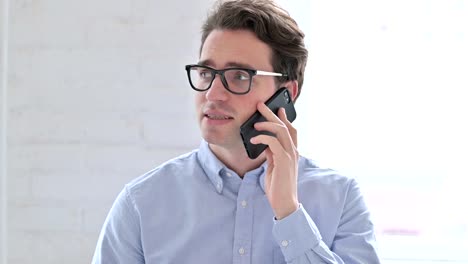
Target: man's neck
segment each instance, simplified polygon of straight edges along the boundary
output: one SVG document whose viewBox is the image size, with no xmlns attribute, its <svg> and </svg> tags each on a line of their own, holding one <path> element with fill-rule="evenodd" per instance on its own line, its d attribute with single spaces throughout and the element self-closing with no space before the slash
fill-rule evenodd
<svg viewBox="0 0 468 264">
<path fill-rule="evenodd" d="M 209 144 L 211 150 L 219 160 L 229 168 L 235 172 L 242 178 L 247 172 L 259 167 L 266 159 L 263 153 L 257 159 L 253 160 L 248 157 L 246 151 L 243 146 L 226 148 L 222 146 L 217 145 Z"/>
</svg>

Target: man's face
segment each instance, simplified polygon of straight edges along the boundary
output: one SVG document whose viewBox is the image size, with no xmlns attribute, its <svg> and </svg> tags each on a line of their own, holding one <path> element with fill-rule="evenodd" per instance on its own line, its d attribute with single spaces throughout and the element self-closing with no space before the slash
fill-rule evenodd
<svg viewBox="0 0 468 264">
<path fill-rule="evenodd" d="M 229 148 L 243 146 L 240 135 L 240 126 L 244 122 L 256 111 L 256 104 L 259 102 L 264 102 L 275 92 L 276 88 L 274 77 L 268 76 L 253 76 L 251 88 L 249 93 L 242 95 L 231 94 L 223 85 L 219 75 L 217 75 L 209 91 L 197 92 L 196 97 L 196 106 L 197 114 L 202 136 L 208 143 L 222 147 Z M 231 67 L 241 67 L 272 72 L 273 68 L 270 62 L 272 52 L 270 47 L 266 44 L 258 39 L 252 32 L 245 30 L 214 30 L 208 36 L 202 48 L 200 58 L 200 63 L 216 69 L 223 69 Z"/>
</svg>

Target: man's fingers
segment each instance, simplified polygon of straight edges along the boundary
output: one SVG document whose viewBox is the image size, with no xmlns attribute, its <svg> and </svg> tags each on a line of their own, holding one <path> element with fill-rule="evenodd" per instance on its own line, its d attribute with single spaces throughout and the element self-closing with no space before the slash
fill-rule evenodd
<svg viewBox="0 0 468 264">
<path fill-rule="evenodd" d="M 282 107 L 279 111 L 279 115 L 280 119 L 284 124 L 287 128 L 289 132 L 291 138 L 296 148 L 297 148 L 297 131 L 295 127 L 293 127 L 291 122 L 287 119 L 287 115 L 285 109 L 283 108 Z"/>
<path fill-rule="evenodd" d="M 273 156 L 278 155 L 282 155 L 287 152 L 286 151 L 277 139 L 277 138 L 267 135 L 265 135 L 261 134 L 250 139 L 251 143 L 256 144 L 263 144 L 268 145 L 273 155 Z"/>
<path fill-rule="evenodd" d="M 258 103 L 257 106 L 258 111 L 264 116 L 267 121 L 278 123 L 282 123 L 281 119 L 274 113 L 263 103 Z"/>
<path fill-rule="evenodd" d="M 257 108 L 260 113 L 264 116 L 267 121 L 265 122 L 260 122 L 255 124 L 255 128 L 258 130 L 263 130 L 268 131 L 276 135 L 283 148 L 290 153 L 294 152 L 297 156 L 297 131 L 292 125 L 287 118 L 286 112 L 284 108 L 280 108 L 276 116 L 264 103 L 258 103 Z"/>
<path fill-rule="evenodd" d="M 276 136 L 272 138 L 278 141 L 282 145 L 283 149 L 289 152 L 291 152 L 295 150 L 294 142 L 289 133 L 288 134 L 288 129 L 283 123 L 279 124 L 280 123 L 266 122 L 259 122 L 254 125 L 255 129 L 259 130 L 260 131 L 267 131 L 272 133 Z"/>
</svg>

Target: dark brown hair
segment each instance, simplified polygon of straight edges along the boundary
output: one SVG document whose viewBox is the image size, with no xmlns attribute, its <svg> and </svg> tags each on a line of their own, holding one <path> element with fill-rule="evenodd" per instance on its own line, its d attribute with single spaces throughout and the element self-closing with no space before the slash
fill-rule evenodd
<svg viewBox="0 0 468 264">
<path fill-rule="evenodd" d="M 300 93 L 304 78 L 304 73 L 307 60 L 308 52 L 304 44 L 304 34 L 299 28 L 295 20 L 291 18 L 288 12 L 280 7 L 270 0 L 220 0 L 214 6 L 202 27 L 202 35 L 200 53 L 206 39 L 211 32 L 216 29 L 239 30 L 250 30 L 262 41 L 266 43 L 273 51 L 271 62 L 275 72 L 286 73 L 287 77 L 278 78 L 279 82 L 294 80 L 298 80 L 298 96 Z"/>
</svg>

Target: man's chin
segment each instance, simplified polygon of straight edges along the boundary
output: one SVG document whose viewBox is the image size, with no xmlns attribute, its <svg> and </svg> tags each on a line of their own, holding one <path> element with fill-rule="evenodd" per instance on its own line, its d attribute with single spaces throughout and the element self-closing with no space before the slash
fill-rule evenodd
<svg viewBox="0 0 468 264">
<path fill-rule="evenodd" d="M 225 148 L 230 148 L 237 147 L 243 144 L 239 133 L 235 135 L 231 133 L 229 134 L 214 133 L 207 131 L 203 131 L 202 134 L 203 139 L 209 143 L 209 144 L 219 146 Z"/>
</svg>

